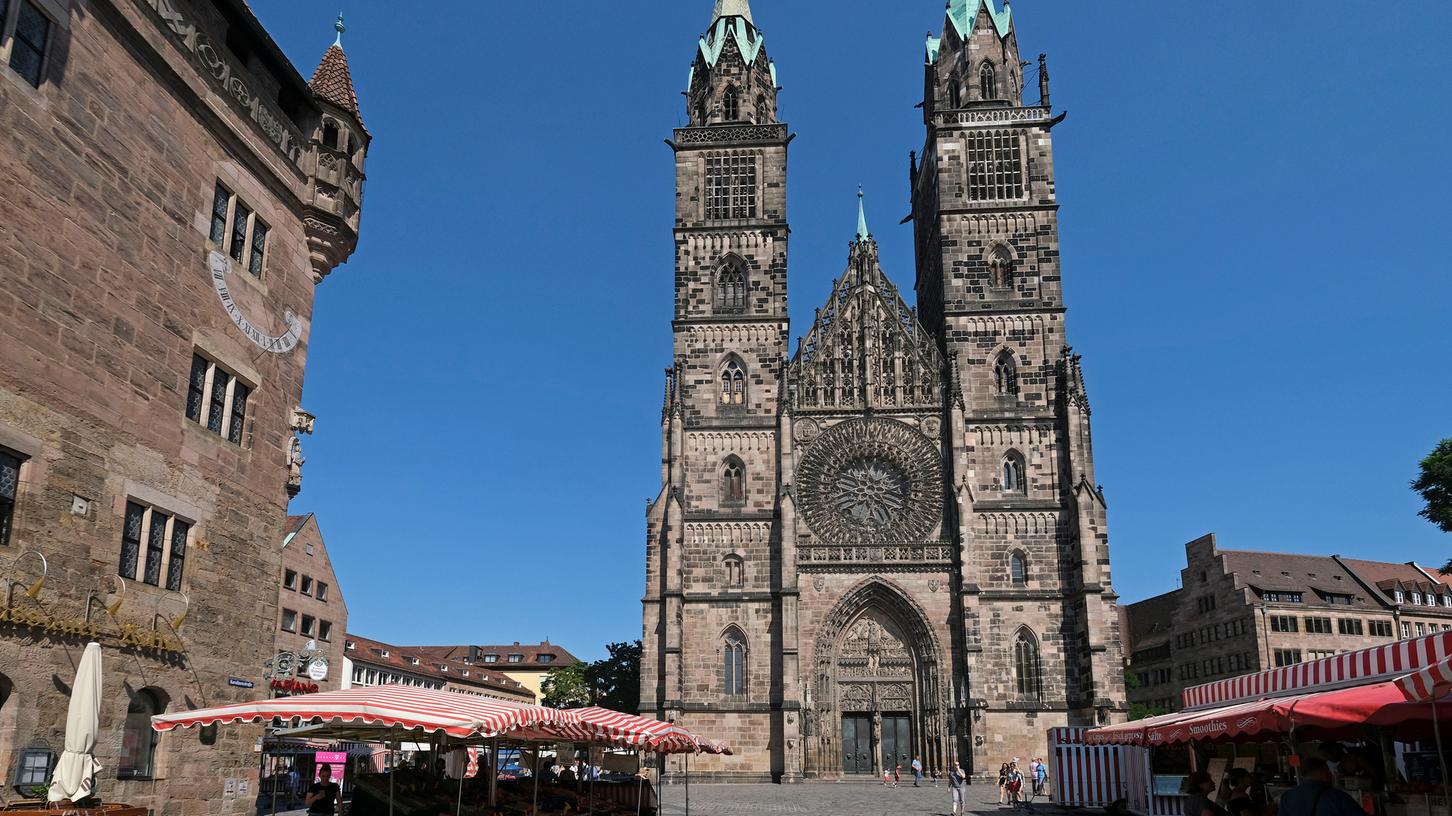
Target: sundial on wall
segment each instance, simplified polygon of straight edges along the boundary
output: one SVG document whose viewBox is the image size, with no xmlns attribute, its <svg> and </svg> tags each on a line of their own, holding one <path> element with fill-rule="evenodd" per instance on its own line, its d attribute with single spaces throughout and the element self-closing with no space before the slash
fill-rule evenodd
<svg viewBox="0 0 1452 816">
<path fill-rule="evenodd" d="M 290 309 L 285 309 L 282 319 L 286 329 L 281 335 L 273 335 L 261 330 L 244 314 L 231 293 L 227 278 L 232 270 L 232 260 L 220 252 L 212 251 L 208 257 L 209 268 L 216 292 L 225 310 L 234 323 L 251 342 L 266 351 L 274 353 L 288 353 L 297 346 L 302 334 L 303 326 L 296 314 Z"/>
<path fill-rule="evenodd" d="M 941 462 L 937 447 L 914 428 L 893 420 L 870 418 L 850 420 L 830 427 L 808 446 L 799 466 L 797 484 L 800 505 L 807 524 L 817 536 L 829 543 L 874 544 L 922 541 L 940 521 L 942 510 Z"/>
</svg>

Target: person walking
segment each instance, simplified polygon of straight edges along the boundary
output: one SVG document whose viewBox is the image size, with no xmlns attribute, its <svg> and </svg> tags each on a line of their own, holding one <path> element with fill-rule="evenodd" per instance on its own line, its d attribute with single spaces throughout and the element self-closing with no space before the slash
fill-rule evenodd
<svg viewBox="0 0 1452 816">
<path fill-rule="evenodd" d="M 1046 795 L 1048 774 L 1046 764 L 1042 758 L 1035 758 L 1035 765 L 1033 769 L 1033 792 L 1036 797 L 1041 797 Z"/>
<path fill-rule="evenodd" d="M 934 766 L 931 771 L 932 784 L 935 788 L 938 786 L 940 775 L 938 768 Z"/>
<path fill-rule="evenodd" d="M 1021 794 L 1024 778 L 1016 763 L 1010 763 L 1008 771 L 1007 788 L 1009 804 L 1016 808 L 1021 804 Z"/>
<path fill-rule="evenodd" d="M 951 812 L 952 816 L 964 816 L 964 804 L 963 800 L 965 777 L 958 760 L 955 759 L 948 773 L 948 784 L 951 795 L 952 808 Z"/>
<path fill-rule="evenodd" d="M 305 798 L 305 804 L 308 816 L 343 816 L 344 810 L 340 785 L 331 781 L 331 765 L 322 763 L 318 768 L 318 781 L 311 785 Z"/>
<path fill-rule="evenodd" d="M 901 779 L 901 769 L 900 764 L 894 764 L 892 772 L 892 776 L 893 780 L 892 787 L 896 788 L 899 787 Z"/>
<path fill-rule="evenodd" d="M 1008 803 L 1008 793 L 1007 789 L 1009 772 L 1009 763 L 1002 763 L 998 776 L 999 802 L 1000 805 Z"/>
<path fill-rule="evenodd" d="M 911 761 L 911 767 L 914 777 L 914 787 L 920 787 L 920 783 L 923 777 L 923 767 L 919 758 L 915 756 Z"/>
</svg>

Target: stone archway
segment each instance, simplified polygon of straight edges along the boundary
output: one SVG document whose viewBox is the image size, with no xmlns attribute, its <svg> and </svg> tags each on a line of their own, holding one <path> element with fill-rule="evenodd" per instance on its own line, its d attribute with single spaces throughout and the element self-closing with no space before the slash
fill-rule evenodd
<svg viewBox="0 0 1452 816">
<path fill-rule="evenodd" d="M 927 768 L 944 768 L 945 704 L 941 697 L 941 650 L 922 610 L 898 589 L 879 577 L 863 582 L 841 598 L 820 626 L 815 641 L 813 681 L 808 691 L 807 773 L 816 776 L 879 774 L 899 763 L 906 771 L 912 758 L 919 757 Z"/>
</svg>

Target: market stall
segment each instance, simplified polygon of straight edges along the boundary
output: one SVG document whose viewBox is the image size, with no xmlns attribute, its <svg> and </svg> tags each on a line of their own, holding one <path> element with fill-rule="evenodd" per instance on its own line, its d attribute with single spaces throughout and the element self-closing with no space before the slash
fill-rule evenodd
<svg viewBox="0 0 1452 816">
<path fill-rule="evenodd" d="M 1185 711 L 1086 731 L 1083 744 L 1124 746 L 1118 776 L 1126 780 L 1125 796 L 1139 813 L 1157 812 L 1152 803 L 1165 798 L 1164 782 L 1152 770 L 1153 758 L 1177 747 L 1190 758 L 1187 766 L 1206 771 L 1218 780 L 1232 767 L 1254 772 L 1268 798 L 1296 784 L 1301 757 L 1318 755 L 1335 762 L 1342 785 L 1360 797 L 1365 807 L 1378 814 L 1414 813 L 1452 816 L 1442 726 L 1452 714 L 1452 633 L 1445 632 L 1196 686 L 1185 691 Z"/>
<path fill-rule="evenodd" d="M 371 812 L 401 816 L 417 813 L 436 816 L 448 791 L 453 793 L 450 809 L 457 813 L 623 812 L 624 796 L 608 795 L 595 802 L 598 772 L 583 773 L 572 771 L 546 781 L 539 765 L 540 746 L 567 743 L 631 748 L 644 753 L 728 753 L 730 749 L 670 724 L 605 709 L 560 710 L 444 691 L 401 686 L 376 686 L 234 704 L 152 717 L 153 729 L 161 731 L 222 723 L 267 722 L 286 727 L 286 736 L 382 743 L 389 748 L 388 772 L 356 779 L 353 815 L 364 816 Z M 446 778 L 442 756 L 455 749 L 482 751 L 491 772 L 458 775 L 457 781 Z M 528 779 L 510 778 L 500 785 L 500 751 L 511 746 L 533 747 L 534 767 Z M 404 741 L 428 745 L 426 764 L 400 768 L 391 754 Z M 636 784 L 639 794 L 630 800 L 636 813 L 644 811 L 644 776 Z M 469 763 L 477 768 L 480 754 L 474 753 Z"/>
</svg>

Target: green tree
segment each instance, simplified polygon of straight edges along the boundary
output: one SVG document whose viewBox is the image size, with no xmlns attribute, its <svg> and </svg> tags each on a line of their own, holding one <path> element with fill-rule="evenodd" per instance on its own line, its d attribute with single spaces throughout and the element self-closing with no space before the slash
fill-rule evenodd
<svg viewBox="0 0 1452 816">
<path fill-rule="evenodd" d="M 594 696 L 594 704 L 620 712 L 635 713 L 639 710 L 639 685 L 642 642 L 638 640 L 633 643 L 614 643 L 607 646 L 609 657 L 590 664 L 587 674 Z"/>
<path fill-rule="evenodd" d="M 1452 533 L 1452 438 L 1442 440 L 1420 464 L 1420 476 L 1410 485 L 1425 500 L 1425 507 L 1418 513 L 1445 532 Z M 1445 573 L 1452 574 L 1452 559 L 1441 569 Z"/>
<path fill-rule="evenodd" d="M 593 704 L 591 690 L 587 675 L 588 665 L 583 662 L 551 669 L 542 683 L 542 705 L 555 708 L 575 708 Z"/>
</svg>

